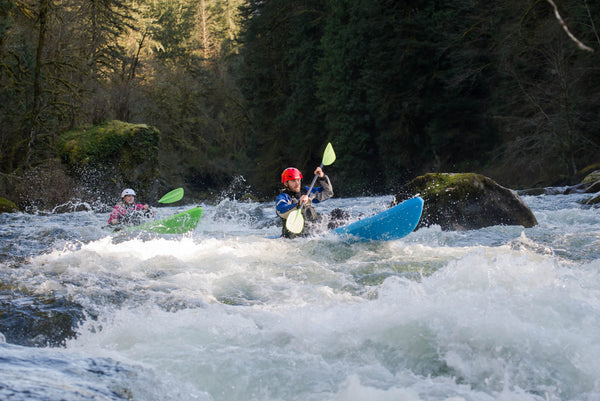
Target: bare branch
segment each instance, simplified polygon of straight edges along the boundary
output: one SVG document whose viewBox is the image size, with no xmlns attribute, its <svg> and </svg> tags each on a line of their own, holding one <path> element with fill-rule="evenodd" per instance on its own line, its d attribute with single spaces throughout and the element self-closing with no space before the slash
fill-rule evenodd
<svg viewBox="0 0 600 401">
<path fill-rule="evenodd" d="M 597 40 L 598 44 L 600 45 L 600 38 L 590 11 L 589 7 L 587 3 L 587 0 L 584 0 L 585 7 L 587 11 L 591 24 L 592 28 Z"/>
<path fill-rule="evenodd" d="M 580 49 L 592 52 L 594 51 L 593 49 L 587 46 L 577 39 L 570 31 L 568 27 L 562 18 L 560 14 L 556 5 L 553 0 L 547 0 L 549 4 L 553 7 L 555 15 L 557 19 L 567 34 L 577 45 Z"/>
</svg>

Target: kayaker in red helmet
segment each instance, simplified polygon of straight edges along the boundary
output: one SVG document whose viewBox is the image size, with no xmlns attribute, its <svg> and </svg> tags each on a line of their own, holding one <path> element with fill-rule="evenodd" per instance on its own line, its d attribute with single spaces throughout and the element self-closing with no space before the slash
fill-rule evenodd
<svg viewBox="0 0 600 401">
<path fill-rule="evenodd" d="M 302 174 L 297 168 L 289 167 L 284 170 L 281 175 L 281 181 L 285 188 L 281 192 L 276 199 L 276 210 L 277 214 L 282 220 L 283 224 L 282 235 L 288 238 L 292 238 L 297 236 L 286 229 L 286 220 L 288 216 L 297 206 L 300 202 L 303 217 L 307 223 L 299 236 L 306 235 L 310 233 L 311 222 L 315 222 L 320 218 L 312 205 L 333 197 L 333 190 L 330 180 L 320 167 L 315 168 L 314 174 L 318 175 L 316 184 L 311 191 L 311 194 L 307 194 L 309 187 L 301 187 Z"/>
</svg>

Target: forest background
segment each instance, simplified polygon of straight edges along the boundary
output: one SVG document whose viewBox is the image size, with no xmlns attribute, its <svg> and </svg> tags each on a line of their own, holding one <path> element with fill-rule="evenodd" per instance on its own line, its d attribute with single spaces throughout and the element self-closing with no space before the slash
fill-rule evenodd
<svg viewBox="0 0 600 401">
<path fill-rule="evenodd" d="M 332 141 L 338 158 L 328 170 L 338 196 L 393 193 L 398 186 L 424 172 L 479 172 L 513 188 L 570 184 L 600 160 L 600 35 L 600 2 L 584 0 L 555 1 L 562 23 L 550 0 L 112 0 L 0 0 L 0 172 L 4 179 L 24 175 L 42 165 L 56 166 L 58 137 L 65 132 L 114 120 L 152 125 L 160 131 L 159 171 L 161 184 L 166 190 L 182 185 L 193 194 L 217 192 L 241 180 L 255 196 L 270 198 L 280 186 L 279 175 L 286 166 L 298 166 L 310 178 L 327 142 Z"/>
</svg>

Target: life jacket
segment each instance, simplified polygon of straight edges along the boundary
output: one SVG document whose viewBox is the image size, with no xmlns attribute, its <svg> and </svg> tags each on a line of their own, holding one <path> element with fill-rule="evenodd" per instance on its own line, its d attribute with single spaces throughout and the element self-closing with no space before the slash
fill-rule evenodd
<svg viewBox="0 0 600 401">
<path fill-rule="evenodd" d="M 144 209 L 144 206 L 141 204 L 128 204 L 121 202 L 114 207 L 109 219 L 109 222 L 116 220 L 119 224 L 132 225 L 138 225 L 142 223 L 144 218 L 152 217 L 153 213 L 150 209 Z"/>
<path fill-rule="evenodd" d="M 286 227 L 286 221 L 289 214 L 296 209 L 297 205 L 301 196 L 306 194 L 307 190 L 303 188 L 300 193 L 294 193 L 287 189 L 283 190 L 281 194 L 288 195 L 284 199 L 296 206 L 292 208 L 285 213 L 277 213 L 282 220 L 282 236 L 289 238 L 293 238 L 299 236 L 306 236 L 309 232 L 308 228 L 311 222 L 315 222 L 319 219 L 319 215 L 314 208 L 312 202 L 305 204 L 301 207 L 301 212 L 304 218 L 306 224 L 305 224 L 301 233 L 297 234 L 290 232 Z"/>
</svg>

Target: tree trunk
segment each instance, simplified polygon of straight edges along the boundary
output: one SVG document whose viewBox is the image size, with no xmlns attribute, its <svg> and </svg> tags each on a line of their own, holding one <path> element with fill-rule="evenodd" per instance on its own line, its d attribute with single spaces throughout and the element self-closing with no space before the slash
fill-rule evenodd
<svg viewBox="0 0 600 401">
<path fill-rule="evenodd" d="M 29 141 L 27 147 L 26 164 L 29 164 L 33 150 L 33 147 L 38 133 L 40 124 L 41 102 L 41 78 L 43 59 L 43 53 L 45 44 L 48 20 L 48 15 L 50 7 L 50 0 L 40 0 L 39 7 L 39 22 L 38 43 L 36 53 L 36 58 L 34 72 L 33 91 L 34 89 L 32 108 L 30 114 L 30 118 Z"/>
</svg>

